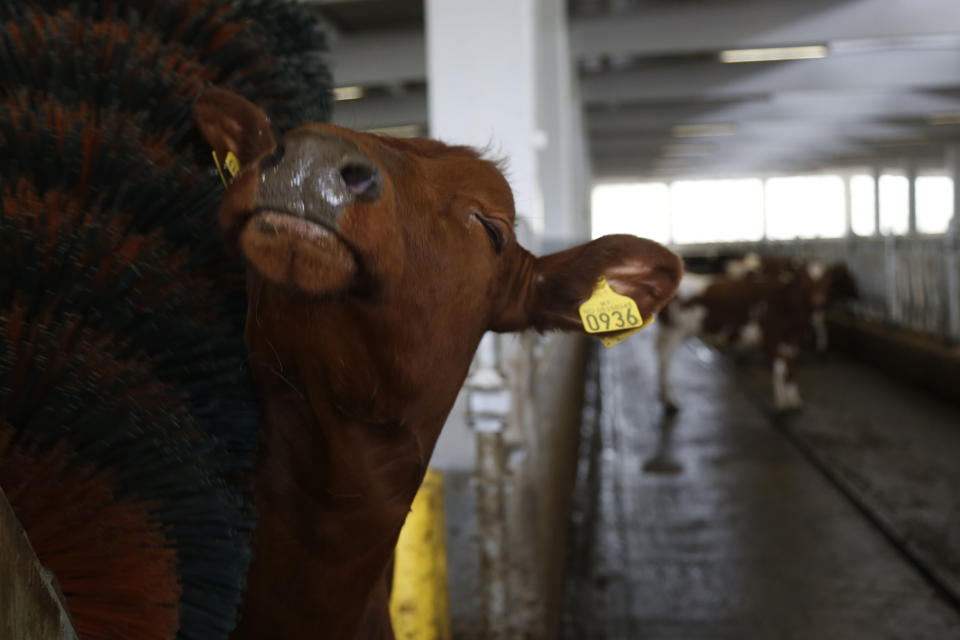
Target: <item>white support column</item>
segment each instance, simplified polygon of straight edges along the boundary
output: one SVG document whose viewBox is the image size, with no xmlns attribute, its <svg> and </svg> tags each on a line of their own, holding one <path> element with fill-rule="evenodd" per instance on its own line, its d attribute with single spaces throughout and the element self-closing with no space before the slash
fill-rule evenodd
<svg viewBox="0 0 960 640">
<path fill-rule="evenodd" d="M 565 0 L 537 0 L 536 5 L 536 61 L 538 141 L 538 167 L 543 196 L 544 230 L 542 249 L 546 252 L 562 249 L 588 238 L 590 233 L 589 214 L 589 191 L 592 180 L 588 167 L 588 150 L 582 114 L 579 80 L 570 52 L 567 12 Z"/>
<path fill-rule="evenodd" d="M 538 80 L 536 76 L 536 13 L 534 0 L 426 0 L 426 21 L 429 123 L 431 136 L 445 141 L 488 149 L 491 156 L 505 159 L 518 213 L 538 236 L 543 229 L 543 211 L 537 159 L 538 140 L 543 140 L 536 124 Z"/>
</svg>

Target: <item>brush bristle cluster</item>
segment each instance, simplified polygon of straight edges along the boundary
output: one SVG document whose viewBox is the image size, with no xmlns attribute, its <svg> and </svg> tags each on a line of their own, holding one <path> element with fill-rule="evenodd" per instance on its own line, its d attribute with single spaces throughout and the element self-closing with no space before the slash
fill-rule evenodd
<svg viewBox="0 0 960 640">
<path fill-rule="evenodd" d="M 304 122 L 328 119 L 331 81 L 317 55 L 324 43 L 315 22 L 301 7 L 272 0 L 225 2 L 210 0 L 0 0 L 0 303 L 0 482 L 41 560 L 56 575 L 82 639 L 225 639 L 234 626 L 249 561 L 254 515 L 248 487 L 256 446 L 257 411 L 242 338 L 245 309 L 242 266 L 217 235 L 216 211 L 223 189 L 207 147 L 193 124 L 191 105 L 207 84 L 234 90 L 265 109 L 279 131 Z"/>
</svg>

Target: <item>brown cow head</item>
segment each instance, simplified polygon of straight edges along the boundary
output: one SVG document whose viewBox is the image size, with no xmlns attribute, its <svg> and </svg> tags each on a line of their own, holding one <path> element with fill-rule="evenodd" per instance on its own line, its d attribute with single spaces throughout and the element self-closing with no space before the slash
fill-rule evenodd
<svg viewBox="0 0 960 640">
<path fill-rule="evenodd" d="M 498 166 L 471 149 L 424 139 L 394 139 L 323 124 L 304 125 L 275 140 L 264 112 L 235 94 L 211 88 L 198 99 L 196 113 L 200 128 L 221 159 L 229 150 L 239 158 L 241 170 L 226 191 L 219 221 L 228 238 L 235 239 L 252 269 L 251 298 L 253 331 L 272 323 L 271 347 L 280 357 L 302 357 L 313 368 L 337 367 L 320 372 L 345 411 L 386 415 L 396 394 L 411 399 L 428 388 L 436 411 L 448 412 L 482 334 L 488 330 L 582 330 L 577 306 L 589 296 L 598 277 L 604 275 L 614 290 L 634 298 L 642 315 L 656 313 L 674 293 L 683 268 L 676 255 L 652 241 L 624 235 L 605 237 L 560 253 L 536 258 L 519 245 L 514 235 L 515 213 L 511 191 Z"/>
</svg>

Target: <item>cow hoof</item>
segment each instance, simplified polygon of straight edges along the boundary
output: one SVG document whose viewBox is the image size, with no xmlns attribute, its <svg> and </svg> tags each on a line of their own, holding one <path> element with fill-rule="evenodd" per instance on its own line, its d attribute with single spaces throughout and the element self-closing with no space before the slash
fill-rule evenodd
<svg viewBox="0 0 960 640">
<path fill-rule="evenodd" d="M 644 473 L 659 474 L 669 475 L 670 474 L 677 474 L 683 472 L 683 465 L 679 462 L 669 457 L 663 455 L 659 455 L 643 463 L 643 469 Z"/>
<path fill-rule="evenodd" d="M 779 406 L 774 406 L 774 411 L 775 415 L 780 416 L 786 416 L 791 415 L 797 413 L 802 410 L 803 406 L 802 403 L 797 403 L 795 404 L 787 404 Z"/>
</svg>

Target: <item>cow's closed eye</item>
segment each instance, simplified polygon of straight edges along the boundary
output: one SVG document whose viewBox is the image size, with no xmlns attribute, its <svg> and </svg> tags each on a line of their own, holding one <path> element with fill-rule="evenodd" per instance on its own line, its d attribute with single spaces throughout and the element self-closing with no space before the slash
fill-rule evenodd
<svg viewBox="0 0 960 640">
<path fill-rule="evenodd" d="M 504 231 L 498 223 L 478 212 L 474 212 L 474 216 L 481 224 L 489 237 L 495 251 L 498 255 L 502 254 L 505 238 Z"/>
</svg>

